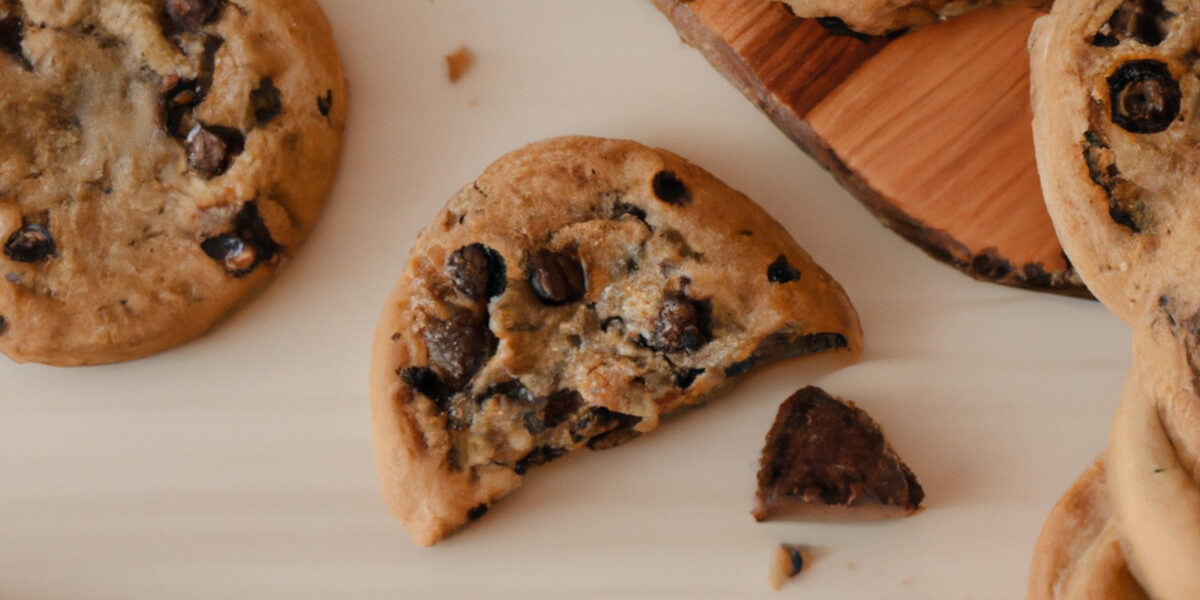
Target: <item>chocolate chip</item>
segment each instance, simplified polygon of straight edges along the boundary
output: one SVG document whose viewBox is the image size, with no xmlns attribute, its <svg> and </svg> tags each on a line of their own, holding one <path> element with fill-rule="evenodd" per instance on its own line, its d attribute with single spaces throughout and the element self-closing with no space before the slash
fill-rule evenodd
<svg viewBox="0 0 1200 600">
<path fill-rule="evenodd" d="M 197 123 L 187 137 L 187 153 L 189 165 L 207 179 L 223 174 L 229 167 L 232 162 L 244 149 L 244 135 L 236 129 L 222 126 L 208 125 Z"/>
<path fill-rule="evenodd" d="M 657 173 L 653 178 L 652 185 L 655 196 L 662 201 L 672 205 L 682 206 L 691 202 L 692 198 L 689 190 L 673 171 L 665 170 Z"/>
<path fill-rule="evenodd" d="M 8 239 L 5 245 L 4 252 L 12 261 L 27 263 L 41 262 L 57 256 L 57 249 L 55 241 L 48 229 L 41 225 L 30 223 L 12 234 Z"/>
<path fill-rule="evenodd" d="M 610 216 L 611 220 L 617 220 L 626 215 L 630 215 L 644 222 L 647 217 L 647 213 L 642 209 L 636 206 L 618 201 L 613 204 Z"/>
<path fill-rule="evenodd" d="M 247 202 L 233 219 L 231 231 L 207 238 L 201 244 L 201 249 L 212 259 L 222 263 L 229 274 L 237 279 L 253 271 L 259 264 L 274 260 L 281 248 L 271 237 L 270 233 L 258 212 L 256 202 Z"/>
<path fill-rule="evenodd" d="M 733 363 L 724 369 L 724 373 L 727 377 L 731 377 L 743 374 L 747 372 L 753 368 L 757 361 L 755 357 L 751 356 L 749 358 Z"/>
<path fill-rule="evenodd" d="M 1165 20 L 1174 16 L 1166 11 L 1161 0 L 1125 0 L 1112 14 L 1100 31 L 1093 36 L 1092 44 L 1099 47 L 1115 47 L 1123 40 L 1132 39 L 1148 46 L 1157 46 L 1166 38 Z"/>
<path fill-rule="evenodd" d="M 175 75 L 165 75 L 159 85 L 162 110 L 162 123 L 168 134 L 177 139 L 184 140 L 197 124 L 194 115 L 195 108 L 202 103 L 211 87 L 215 66 L 216 54 L 223 43 L 223 39 L 217 36 L 206 35 L 198 75 L 195 79 L 183 79 Z"/>
<path fill-rule="evenodd" d="M 560 305 L 580 299 L 586 292 L 585 273 L 578 259 L 567 253 L 555 252 L 543 249 L 538 251 L 529 258 L 526 270 L 527 279 L 536 296 L 544 303 L 550 305 Z"/>
<path fill-rule="evenodd" d="M 540 403 L 539 415 L 541 423 L 547 428 L 553 428 L 565 421 L 583 405 L 583 397 L 576 390 L 560 390 L 546 398 Z"/>
<path fill-rule="evenodd" d="M 788 261 L 785 255 L 781 254 L 767 267 L 767 278 L 772 283 L 780 284 L 797 281 L 801 278 L 801 272 L 792 266 Z"/>
<path fill-rule="evenodd" d="M 445 391 L 436 373 L 431 369 L 427 367 L 410 367 L 402 370 L 401 375 L 401 379 L 413 389 L 431 399 L 440 399 L 445 397 Z"/>
<path fill-rule="evenodd" d="M 446 260 L 444 271 L 456 288 L 468 297 L 477 300 L 481 300 L 499 295 L 507 288 L 506 264 L 502 256 L 494 250 L 478 242 L 455 250 Z"/>
<path fill-rule="evenodd" d="M 706 371 L 703 369 L 689 369 L 677 374 L 675 378 L 675 386 L 680 389 L 687 389 L 692 385 L 697 377 Z"/>
<path fill-rule="evenodd" d="M 170 22 L 183 31 L 193 31 L 197 30 L 212 19 L 216 13 L 220 3 L 219 0 L 166 0 L 164 6 L 165 13 Z"/>
<path fill-rule="evenodd" d="M 8 330 L 8 323 L 4 316 L 0 316 L 0 336 L 4 335 Z"/>
<path fill-rule="evenodd" d="M 523 475 L 527 472 L 529 468 L 550 462 L 566 454 L 567 450 L 559 448 L 554 448 L 547 446 L 538 446 L 519 461 L 518 461 L 513 470 L 519 475 Z"/>
<path fill-rule="evenodd" d="M 437 370 L 446 384 L 456 389 L 464 387 L 485 362 L 489 351 L 489 345 L 487 323 L 469 312 L 464 311 L 455 315 L 448 320 L 433 319 L 421 333 L 427 348 L 430 366 Z"/>
<path fill-rule="evenodd" d="M 271 77 L 263 77 L 260 81 L 258 87 L 251 92 L 250 99 L 256 121 L 261 124 L 267 124 L 282 112 L 282 103 L 280 90 L 276 88 Z"/>
<path fill-rule="evenodd" d="M 24 31 L 23 19 L 15 15 L 0 19 L 0 52 L 4 52 L 16 57 L 26 70 L 32 69 L 32 65 L 24 54 L 22 46 Z"/>
<path fill-rule="evenodd" d="M 1152 59 L 1131 60 L 1121 65 L 1107 80 L 1110 91 L 1112 118 L 1113 122 L 1128 131 L 1141 134 L 1161 132 L 1169 127 L 1180 111 L 1182 94 L 1178 83 L 1172 76 L 1166 63 Z"/>
<path fill-rule="evenodd" d="M 471 508 L 467 514 L 468 521 L 474 521 L 478 519 L 488 512 L 489 508 L 489 505 L 485 503 L 481 503 Z"/>
<path fill-rule="evenodd" d="M 665 297 L 660 307 L 648 345 L 654 349 L 667 352 L 694 352 L 712 339 L 708 324 L 711 308 L 708 301 L 693 301 L 680 292 Z"/>
<path fill-rule="evenodd" d="M 317 106 L 319 111 L 322 116 L 328 117 L 333 103 L 333 91 L 329 88 L 324 95 L 317 98 Z"/>
</svg>

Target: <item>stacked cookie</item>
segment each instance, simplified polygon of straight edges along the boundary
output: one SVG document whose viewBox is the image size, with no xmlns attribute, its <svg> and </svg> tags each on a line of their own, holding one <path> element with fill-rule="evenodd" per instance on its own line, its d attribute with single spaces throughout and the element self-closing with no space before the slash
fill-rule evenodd
<svg viewBox="0 0 1200 600">
<path fill-rule="evenodd" d="M 330 26 L 314 0 L 167 0 L 74 1 L 0 0 L 0 205 L 0 271 L 0 350 L 15 360 L 64 365 L 96 364 L 135 359 L 179 344 L 204 332 L 242 298 L 265 283 L 316 223 L 337 167 L 346 112 L 345 86 Z"/>
<path fill-rule="evenodd" d="M 1200 80 L 1200 7 L 1188 0 L 1058 0 L 1050 15 L 1038 21 L 1031 40 L 1035 140 L 1045 198 L 1065 250 L 1097 299 L 1129 325 L 1133 332 L 1133 365 L 1122 392 L 1105 456 L 1086 472 L 1051 514 L 1037 546 L 1028 598 L 1121 598 L 1190 599 L 1200 597 L 1200 579 L 1193 570 L 1200 561 L 1200 486 L 1195 475 L 1200 453 L 1200 288 L 1196 275 L 1200 270 L 1200 194 L 1196 187 L 1200 153 L 1200 123 L 1196 111 Z"/>
</svg>

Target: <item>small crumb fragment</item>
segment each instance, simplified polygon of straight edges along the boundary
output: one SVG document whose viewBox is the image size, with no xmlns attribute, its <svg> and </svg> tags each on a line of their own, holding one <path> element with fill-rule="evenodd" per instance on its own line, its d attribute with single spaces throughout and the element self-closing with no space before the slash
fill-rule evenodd
<svg viewBox="0 0 1200 600">
<path fill-rule="evenodd" d="M 803 546 L 783 543 L 777 546 L 772 558 L 768 575 L 769 583 L 773 589 L 780 590 L 787 581 L 801 572 L 808 557 L 808 553 Z"/>
<path fill-rule="evenodd" d="M 456 83 L 463 77 L 473 64 L 474 59 L 473 55 L 467 46 L 463 45 L 451 53 L 446 55 L 447 71 L 448 77 L 451 83 Z"/>
</svg>

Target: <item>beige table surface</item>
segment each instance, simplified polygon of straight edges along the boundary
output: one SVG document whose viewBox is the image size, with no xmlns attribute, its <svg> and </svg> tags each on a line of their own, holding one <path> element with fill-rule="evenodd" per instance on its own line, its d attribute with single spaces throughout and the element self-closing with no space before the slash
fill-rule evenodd
<svg viewBox="0 0 1200 600">
<path fill-rule="evenodd" d="M 270 288 L 205 337 L 167 353 L 129 364 L 68 370 L 0 362 L 0 599 L 279 598 L 760 598 L 973 600 L 1022 598 L 1033 541 L 1051 504 L 1104 446 L 1109 418 L 1128 363 L 1128 332 L 1098 304 L 977 283 L 929 258 L 885 229 L 719 76 L 646 0 L 323 0 L 342 46 L 352 97 L 343 168 L 321 224 Z M 387 513 L 376 492 L 369 432 L 366 376 L 371 336 L 383 302 L 419 229 L 455 190 L 503 152 L 539 138 L 570 133 L 633 138 L 684 154 L 760 202 L 845 286 L 861 313 L 867 348 L 860 363 L 839 370 L 827 360 L 789 362 L 758 372 L 704 408 L 671 420 L 654 434 L 605 453 L 582 453 L 533 471 L 525 487 L 460 534 L 433 549 L 416 548 Z M 880 421 L 928 491 L 927 510 L 909 520 L 865 524 L 755 523 L 749 514 L 761 442 L 779 403 L 793 390 L 810 382 L 856 401 Z M 810 543 L 817 552 L 806 573 L 779 592 L 770 591 L 764 574 L 775 543 Z M 465 42 L 477 56 L 475 67 L 456 86 L 447 82 L 443 57 Z"/>
</svg>

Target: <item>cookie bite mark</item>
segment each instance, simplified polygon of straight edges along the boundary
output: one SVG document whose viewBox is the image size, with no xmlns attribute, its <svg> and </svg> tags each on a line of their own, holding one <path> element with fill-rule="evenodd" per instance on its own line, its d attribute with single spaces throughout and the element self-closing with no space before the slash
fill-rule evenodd
<svg viewBox="0 0 1200 600">
<path fill-rule="evenodd" d="M 269 123 L 283 111 L 281 91 L 274 84 L 273 78 L 264 75 L 255 89 L 250 92 L 250 104 L 255 119 L 259 125 L 265 125 Z"/>
<path fill-rule="evenodd" d="M 203 177 L 208 179 L 221 175 L 227 171 L 236 157 L 243 151 L 245 142 L 244 134 L 235 128 L 197 123 L 186 138 L 188 164 Z"/>
<path fill-rule="evenodd" d="M 1111 114 L 1113 123 L 1132 133 L 1145 134 L 1164 131 L 1174 122 L 1180 111 L 1182 95 L 1178 81 L 1173 77 L 1167 64 L 1153 59 L 1141 59 L 1128 61 L 1120 65 L 1107 79 L 1110 95 Z"/>
<path fill-rule="evenodd" d="M 668 204 L 679 206 L 685 206 L 692 201 L 691 193 L 687 187 L 674 171 L 667 170 L 657 172 L 652 181 L 652 186 L 655 197 Z"/>
<path fill-rule="evenodd" d="M 1099 47 L 1115 47 L 1125 40 L 1134 40 L 1147 46 L 1157 46 L 1164 40 L 1167 34 L 1166 21 L 1174 16 L 1165 9 L 1161 0 L 1126 0 L 1116 9 L 1098 32 L 1093 36 L 1092 45 Z"/>
<path fill-rule="evenodd" d="M 233 219 L 231 231 L 207 238 L 201 244 L 202 251 L 212 259 L 222 264 L 230 276 L 240 278 L 252 273 L 258 265 L 265 263 L 272 264 L 276 262 L 282 249 L 272 238 L 258 211 L 256 202 L 251 201 L 246 203 Z"/>
<path fill-rule="evenodd" d="M 8 237 L 4 247 L 4 253 L 12 261 L 24 263 L 32 263 L 43 262 L 58 256 L 57 245 L 49 230 L 45 226 L 35 223 L 28 223 Z"/>
</svg>

